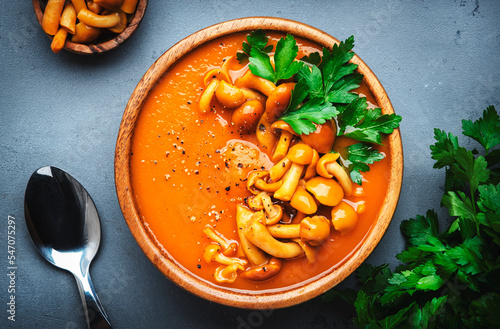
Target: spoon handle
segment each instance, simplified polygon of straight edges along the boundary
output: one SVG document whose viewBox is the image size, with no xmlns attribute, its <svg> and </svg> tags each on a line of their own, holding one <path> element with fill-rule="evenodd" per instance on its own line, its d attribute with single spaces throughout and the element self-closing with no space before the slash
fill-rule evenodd
<svg viewBox="0 0 500 329">
<path fill-rule="evenodd" d="M 99 299 L 96 293 L 91 279 L 87 268 L 84 272 L 86 273 L 72 272 L 77 282 L 85 313 L 88 326 L 91 329 L 104 329 L 111 328 L 107 316 Z"/>
</svg>

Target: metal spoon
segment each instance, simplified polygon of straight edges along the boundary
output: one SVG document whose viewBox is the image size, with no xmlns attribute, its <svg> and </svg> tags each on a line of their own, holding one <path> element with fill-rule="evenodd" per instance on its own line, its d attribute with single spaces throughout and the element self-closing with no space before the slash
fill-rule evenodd
<svg viewBox="0 0 500 329">
<path fill-rule="evenodd" d="M 30 235 L 35 246 L 42 256 L 53 265 L 71 272 L 76 279 L 82 300 L 87 321 L 89 328 L 111 328 L 107 317 L 94 289 L 89 273 L 89 265 L 97 252 L 100 243 L 101 233 L 100 221 L 95 205 L 90 196 L 81 184 L 69 174 L 58 168 L 47 166 L 39 169 L 33 173 L 27 185 L 24 200 L 26 222 Z"/>
</svg>

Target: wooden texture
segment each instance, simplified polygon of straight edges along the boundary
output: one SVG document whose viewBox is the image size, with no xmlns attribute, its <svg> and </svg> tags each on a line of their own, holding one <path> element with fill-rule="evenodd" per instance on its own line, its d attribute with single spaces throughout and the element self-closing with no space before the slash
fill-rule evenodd
<svg viewBox="0 0 500 329">
<path fill-rule="evenodd" d="M 376 221 L 363 242 L 344 263 L 332 272 L 305 285 L 274 293 L 251 293 L 233 292 L 216 286 L 201 280 L 187 272 L 174 261 L 165 250 L 161 250 L 142 221 L 138 212 L 131 187 L 130 164 L 131 141 L 135 125 L 145 99 L 160 77 L 181 57 L 207 41 L 233 33 L 258 29 L 280 31 L 311 40 L 330 49 L 338 40 L 319 30 L 304 24 L 284 19 L 265 17 L 251 17 L 224 22 L 207 28 L 195 33 L 176 44 L 161 56 L 149 69 L 142 78 L 128 101 L 121 123 L 117 140 L 115 158 L 115 180 L 118 199 L 127 224 L 139 245 L 150 260 L 161 272 L 178 285 L 197 295 L 212 301 L 231 306 L 252 309 L 269 309 L 286 307 L 300 303 L 317 296 L 335 286 L 349 275 L 369 256 L 384 234 L 393 216 L 399 197 L 402 182 L 403 164 L 402 144 L 399 129 L 395 130 L 389 137 L 391 168 L 389 175 L 388 192 Z M 359 65 L 358 71 L 364 75 L 364 80 L 382 111 L 387 115 L 395 112 L 384 89 L 375 75 L 359 57 L 355 56 L 351 61 Z"/>
<path fill-rule="evenodd" d="M 109 38 L 103 40 L 99 39 L 100 42 L 95 44 L 84 44 L 74 43 L 70 41 L 66 41 L 64 49 L 77 54 L 88 55 L 103 53 L 116 48 L 132 36 L 137 29 L 143 18 L 148 4 L 148 0 L 139 0 L 137 6 L 135 13 L 133 15 L 131 20 L 125 29 L 120 33 L 115 35 L 111 34 Z M 38 22 L 42 25 L 43 11 L 48 0 L 32 0 L 34 9 Z M 68 34 L 68 39 L 71 37 Z"/>
</svg>

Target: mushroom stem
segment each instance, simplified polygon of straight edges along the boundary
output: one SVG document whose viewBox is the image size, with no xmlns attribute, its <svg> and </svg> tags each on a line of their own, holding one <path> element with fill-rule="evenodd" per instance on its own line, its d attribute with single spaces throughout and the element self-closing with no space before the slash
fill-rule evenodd
<svg viewBox="0 0 500 329">
<path fill-rule="evenodd" d="M 271 180 L 276 182 L 280 180 L 285 174 L 289 169 L 292 163 L 287 157 L 285 157 L 282 159 L 273 166 L 269 171 L 269 176 Z"/>
<path fill-rule="evenodd" d="M 199 100 L 199 106 L 201 113 L 206 113 L 210 112 L 210 105 L 213 98 L 215 94 L 215 92 L 219 84 L 219 80 L 217 79 L 212 79 L 201 96 Z"/>
<path fill-rule="evenodd" d="M 272 193 L 279 189 L 281 186 L 283 182 L 281 181 L 270 183 L 265 182 L 263 179 L 260 179 L 255 182 L 254 186 L 259 189 L 266 192 L 272 192 Z"/>
<path fill-rule="evenodd" d="M 257 221 L 253 220 L 247 225 L 247 229 L 245 231 L 245 236 L 255 245 L 264 251 L 273 256 L 280 258 L 292 258 L 303 255 L 303 251 L 301 247 L 294 242 L 281 242 L 277 240 L 272 236 L 264 225 Z"/>
<path fill-rule="evenodd" d="M 345 170 L 341 167 L 337 160 L 339 157 L 339 153 L 327 153 L 321 157 L 318 161 L 316 165 L 316 170 L 319 175 L 326 178 L 330 178 L 335 177 L 344 190 L 344 196 L 351 196 L 353 192 L 352 182 Z"/>
<path fill-rule="evenodd" d="M 237 245 L 235 242 L 231 242 L 231 243 L 226 239 L 210 225 L 208 225 L 204 228 L 203 232 L 207 235 L 208 238 L 217 243 L 223 248 L 222 253 L 226 256 L 230 256 L 234 255 L 237 249 Z"/>
<path fill-rule="evenodd" d="M 247 258 L 252 265 L 260 265 L 265 264 L 268 260 L 268 256 L 247 239 L 245 232 L 248 223 L 252 217 L 254 213 L 250 210 L 241 205 L 237 205 L 236 219 L 238 231 L 238 235 L 240 240 L 240 244 Z"/>
<path fill-rule="evenodd" d="M 314 148 L 313 150 L 313 155 L 311 161 L 311 162 L 307 167 L 304 176 L 304 180 L 308 180 L 316 175 L 316 165 L 319 159 L 319 155 L 317 151 Z"/>
<path fill-rule="evenodd" d="M 283 183 L 281 187 L 275 192 L 273 196 L 277 199 L 284 201 L 290 201 L 298 185 L 301 176 L 303 171 L 304 166 L 293 162 L 289 169 L 282 179 Z"/>
<path fill-rule="evenodd" d="M 266 151 L 266 154 L 270 155 L 274 146 L 278 139 L 274 133 L 271 127 L 271 123 L 267 117 L 265 112 L 260 118 L 257 124 L 256 129 L 256 136 L 259 143 Z"/>
<path fill-rule="evenodd" d="M 269 232 L 273 237 L 277 238 L 286 239 L 290 239 L 299 238 L 300 234 L 300 224 L 274 224 L 276 225 L 267 226 L 267 228 Z"/>
<path fill-rule="evenodd" d="M 297 243 L 303 250 L 306 256 L 308 263 L 308 265 L 312 265 L 316 260 L 315 248 L 300 239 L 293 239 L 293 241 Z"/>
<path fill-rule="evenodd" d="M 330 162 L 326 164 L 326 170 L 336 178 L 342 187 L 344 191 L 344 195 L 347 196 L 351 196 L 353 191 L 352 181 L 344 169 L 336 161 L 334 162 Z"/>
<path fill-rule="evenodd" d="M 220 252 L 220 248 L 222 248 L 218 245 L 210 244 L 204 248 L 204 259 L 207 263 L 211 263 L 213 261 L 226 265 L 237 264 L 243 267 L 248 263 L 244 260 L 239 258 L 233 257 L 229 257 L 224 255 Z"/>
<path fill-rule="evenodd" d="M 272 161 L 276 163 L 277 162 L 284 158 L 288 152 L 289 147 L 293 136 L 292 134 L 286 131 L 281 131 L 281 134 L 278 142 L 276 146 L 272 157 Z"/>
<path fill-rule="evenodd" d="M 247 180 L 247 189 L 254 194 L 257 194 L 261 192 L 261 191 L 254 187 L 255 183 L 260 179 L 262 179 L 267 176 L 268 176 L 269 172 L 264 170 L 254 170 L 249 173 Z"/>
<path fill-rule="evenodd" d="M 266 215 L 265 218 L 265 223 L 266 225 L 270 225 L 275 224 L 280 221 L 283 215 L 283 209 L 278 205 L 273 204 L 271 198 L 267 193 L 262 195 L 262 200 L 263 206 L 265 210 Z"/>
<path fill-rule="evenodd" d="M 297 211 L 296 215 L 293 218 L 291 223 L 294 224 L 299 224 L 306 216 L 306 214 L 300 211 Z"/>
<path fill-rule="evenodd" d="M 276 85 L 272 82 L 268 80 L 252 74 L 249 69 L 245 74 L 236 80 L 234 84 L 238 87 L 243 88 L 255 89 L 261 92 L 265 95 L 269 97 L 274 90 L 276 89 Z"/>
</svg>

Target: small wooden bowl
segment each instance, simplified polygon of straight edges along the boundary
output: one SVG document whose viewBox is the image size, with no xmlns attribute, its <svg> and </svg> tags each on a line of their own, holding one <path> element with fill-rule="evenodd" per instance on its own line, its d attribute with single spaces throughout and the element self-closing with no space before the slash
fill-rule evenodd
<svg viewBox="0 0 500 329">
<path fill-rule="evenodd" d="M 131 20 L 123 32 L 119 34 L 110 34 L 108 38 L 103 38 L 98 40 L 99 43 L 93 44 L 86 44 L 74 43 L 70 41 L 65 42 L 64 49 L 77 54 L 88 55 L 103 53 L 116 48 L 132 36 L 137 29 L 143 18 L 148 4 L 148 0 L 139 0 L 137 6 L 135 13 L 133 15 Z M 35 13 L 40 26 L 42 27 L 43 11 L 48 1 L 46 0 L 32 0 Z"/>
<path fill-rule="evenodd" d="M 310 40 L 330 49 L 338 40 L 319 30 L 304 24 L 284 19 L 264 17 L 251 17 L 224 22 L 207 28 L 195 33 L 176 44 L 166 52 L 153 64 L 140 81 L 130 98 L 125 110 L 118 134 L 115 157 L 115 180 L 118 198 L 123 214 L 134 237 L 143 251 L 154 265 L 173 282 L 193 293 L 208 300 L 231 306 L 250 309 L 271 309 L 291 306 L 308 300 L 319 295 L 333 287 L 350 275 L 369 255 L 380 241 L 391 220 L 398 201 L 402 180 L 403 164 L 402 143 L 398 128 L 389 136 L 387 142 L 390 148 L 390 171 L 387 175 L 389 181 L 387 194 L 377 218 L 365 238 L 344 263 L 340 264 L 336 269 L 324 276 L 311 281 L 299 287 L 291 287 L 286 290 L 262 293 L 256 292 L 248 293 L 228 290 L 210 284 L 189 273 L 162 251 L 148 232 L 138 212 L 131 184 L 131 170 L 130 165 L 131 143 L 136 123 L 144 101 L 156 83 L 176 61 L 197 47 L 216 38 L 237 32 L 250 31 L 258 29 L 280 31 Z M 364 75 L 364 81 L 380 106 L 386 114 L 394 113 L 390 100 L 376 76 L 359 57 L 355 56 L 351 61 L 359 65 L 358 71 Z"/>
</svg>

